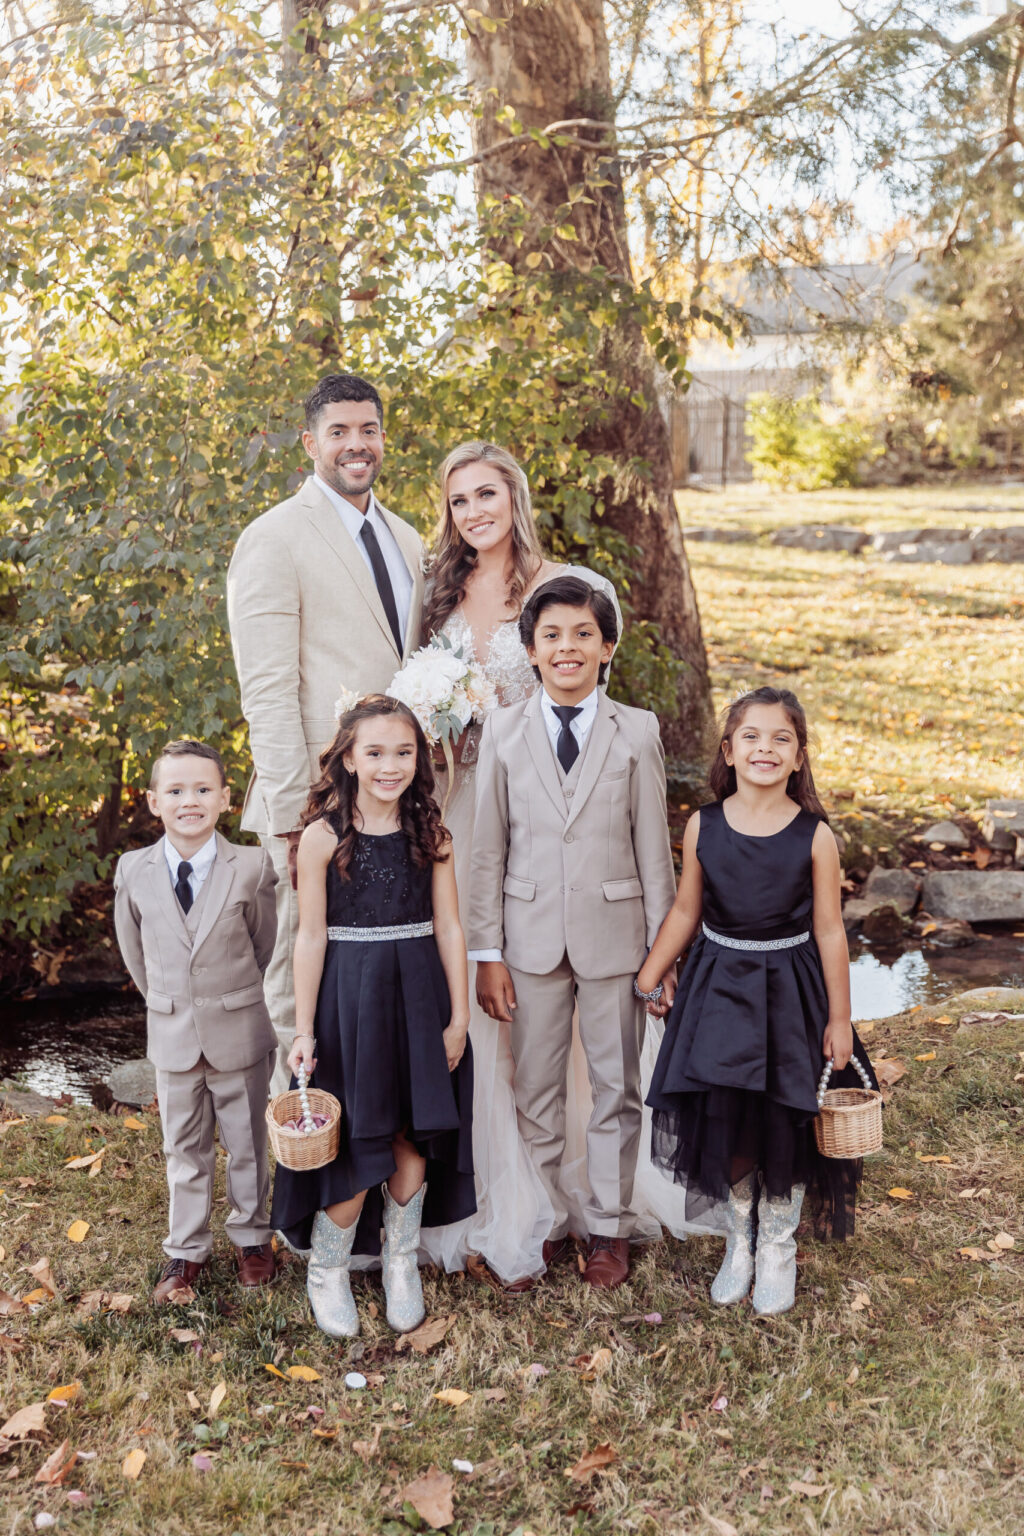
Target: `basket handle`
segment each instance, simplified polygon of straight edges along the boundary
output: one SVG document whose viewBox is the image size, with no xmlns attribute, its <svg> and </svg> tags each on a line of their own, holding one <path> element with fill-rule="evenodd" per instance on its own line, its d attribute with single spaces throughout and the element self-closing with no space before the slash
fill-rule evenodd
<svg viewBox="0 0 1024 1536">
<path fill-rule="evenodd" d="M 307 1092 L 308 1078 L 304 1064 L 300 1062 L 297 1074 L 297 1079 L 304 1133 L 312 1134 L 316 1128 L 313 1120 Z"/>
<path fill-rule="evenodd" d="M 834 1060 L 830 1057 L 825 1066 L 818 1084 L 816 1097 L 819 1109 L 823 1107 L 825 1093 L 827 1089 L 829 1080 L 834 1069 Z M 872 1091 L 873 1085 L 865 1067 L 855 1055 L 851 1055 L 850 1062 L 860 1077 L 865 1089 Z"/>
</svg>

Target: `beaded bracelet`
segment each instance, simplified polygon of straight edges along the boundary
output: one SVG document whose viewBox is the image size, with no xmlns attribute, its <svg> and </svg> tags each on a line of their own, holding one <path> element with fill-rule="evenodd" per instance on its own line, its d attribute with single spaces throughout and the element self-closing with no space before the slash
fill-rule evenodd
<svg viewBox="0 0 1024 1536">
<path fill-rule="evenodd" d="M 646 992 L 640 989 L 637 978 L 634 978 L 633 985 L 633 991 L 635 996 L 642 1001 L 658 1002 L 663 994 L 664 990 L 664 983 L 659 981 L 653 990 Z"/>
</svg>

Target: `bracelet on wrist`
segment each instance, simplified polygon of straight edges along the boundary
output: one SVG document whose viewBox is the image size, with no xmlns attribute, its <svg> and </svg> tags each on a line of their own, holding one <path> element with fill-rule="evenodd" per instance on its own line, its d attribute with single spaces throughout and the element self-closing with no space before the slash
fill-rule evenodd
<svg viewBox="0 0 1024 1536">
<path fill-rule="evenodd" d="M 634 996 L 643 1001 L 658 1002 L 664 993 L 664 983 L 659 981 L 653 989 L 649 991 L 644 991 L 639 987 L 638 978 L 634 978 L 633 985 Z"/>
<path fill-rule="evenodd" d="M 293 1037 L 293 1041 L 300 1039 L 306 1039 L 315 1040 L 315 1036 L 310 1032 L 296 1032 Z"/>
</svg>

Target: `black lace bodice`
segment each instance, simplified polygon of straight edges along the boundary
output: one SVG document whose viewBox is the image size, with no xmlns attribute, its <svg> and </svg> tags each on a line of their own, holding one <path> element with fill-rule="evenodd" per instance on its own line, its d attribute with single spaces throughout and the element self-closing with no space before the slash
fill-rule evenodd
<svg viewBox="0 0 1024 1536">
<path fill-rule="evenodd" d="M 382 836 L 371 836 L 358 832 L 347 880 L 341 880 L 333 861 L 329 864 L 327 878 L 327 921 L 330 926 L 384 927 L 423 922 L 432 917 L 432 867 L 420 869 L 413 862 L 406 835 L 402 831 Z"/>
</svg>

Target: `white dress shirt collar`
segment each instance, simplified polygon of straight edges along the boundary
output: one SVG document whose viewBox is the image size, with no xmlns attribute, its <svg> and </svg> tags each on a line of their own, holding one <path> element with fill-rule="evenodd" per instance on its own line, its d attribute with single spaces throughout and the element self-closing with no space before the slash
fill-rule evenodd
<svg viewBox="0 0 1024 1536">
<path fill-rule="evenodd" d="M 375 581 L 370 553 L 361 537 L 362 529 L 369 523 L 376 536 L 389 576 L 403 638 L 407 636 L 414 580 L 393 532 L 382 514 L 382 510 L 371 490 L 366 514 L 362 513 L 351 502 L 328 485 L 319 475 L 314 473 L 312 478 L 338 513 L 372 579 Z"/>
<path fill-rule="evenodd" d="M 190 881 L 194 898 L 198 891 L 213 865 L 217 855 L 216 833 L 214 832 L 198 851 L 187 860 L 192 868 Z M 177 882 L 179 866 L 183 859 L 165 834 L 162 840 L 166 862 L 170 872 L 172 884 Z"/>
<path fill-rule="evenodd" d="M 582 748 L 597 713 L 600 691 L 595 688 L 586 698 L 579 702 L 580 713 L 571 720 L 570 729 Z M 545 687 L 541 689 L 542 714 L 551 740 L 556 744 L 561 728 L 561 722 L 555 711 L 555 701 L 551 699 Z"/>
</svg>

